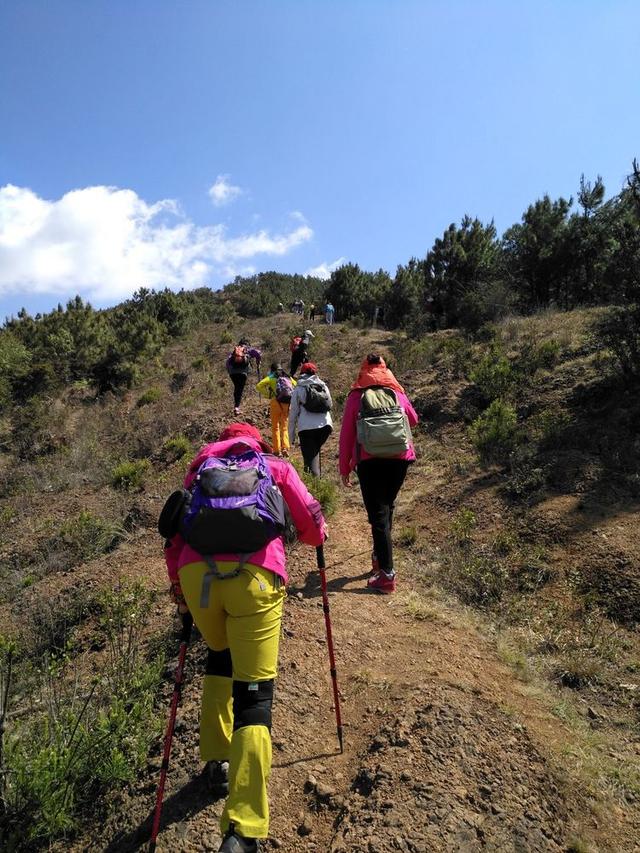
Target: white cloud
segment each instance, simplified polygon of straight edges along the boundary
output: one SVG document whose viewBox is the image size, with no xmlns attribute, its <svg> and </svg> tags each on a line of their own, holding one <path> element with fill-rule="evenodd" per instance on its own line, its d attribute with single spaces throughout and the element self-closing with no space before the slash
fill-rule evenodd
<svg viewBox="0 0 640 853">
<path fill-rule="evenodd" d="M 219 207 L 223 206 L 231 202 L 244 192 L 239 186 L 232 185 L 229 181 L 231 175 L 218 175 L 214 184 L 210 187 L 208 193 L 215 207 Z"/>
<path fill-rule="evenodd" d="M 347 259 L 345 257 L 341 257 L 330 263 L 325 262 L 315 267 L 310 268 L 303 274 L 307 276 L 311 276 L 323 279 L 327 279 L 330 278 L 332 272 L 339 267 L 346 263 Z"/>
<path fill-rule="evenodd" d="M 282 256 L 311 239 L 314 233 L 309 225 L 302 222 L 286 233 L 272 234 L 267 228 L 231 237 L 223 224 L 199 226 L 185 217 L 176 201 L 168 199 L 149 204 L 131 190 L 97 186 L 72 191 L 55 201 L 44 200 L 29 189 L 8 185 L 0 188 L 0 295 L 18 292 L 72 295 L 78 292 L 100 302 L 108 303 L 125 298 L 141 286 L 150 287 L 190 288 L 221 281 L 256 268 L 250 261 L 259 255 Z"/>
</svg>

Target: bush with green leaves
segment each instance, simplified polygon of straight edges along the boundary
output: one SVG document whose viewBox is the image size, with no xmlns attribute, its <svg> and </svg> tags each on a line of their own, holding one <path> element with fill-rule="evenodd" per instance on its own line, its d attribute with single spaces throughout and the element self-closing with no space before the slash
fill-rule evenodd
<svg viewBox="0 0 640 853">
<path fill-rule="evenodd" d="M 517 374 L 508 358 L 496 347 L 492 347 L 489 352 L 485 354 L 477 365 L 470 372 L 469 378 L 477 387 L 487 402 L 507 397 L 513 388 L 517 380 Z"/>
<path fill-rule="evenodd" d="M 124 531 L 121 525 L 109 520 L 98 517 L 88 511 L 83 510 L 76 516 L 70 518 L 61 525 L 57 533 L 52 538 L 53 544 L 65 549 L 73 559 L 75 563 L 90 559 L 114 549 L 124 537 Z"/>
<path fill-rule="evenodd" d="M 593 328 L 593 336 L 600 345 L 610 350 L 614 355 L 620 367 L 624 379 L 630 384 L 634 384 L 640 381 L 640 304 L 634 304 L 629 306 L 614 308 L 598 319 Z"/>
<path fill-rule="evenodd" d="M 500 400 L 496 399 L 490 405 L 469 427 L 469 434 L 472 442 L 483 464 L 494 463 L 506 463 L 511 453 L 517 445 L 518 434 L 517 416 L 514 407 Z"/>
<path fill-rule="evenodd" d="M 149 468 L 149 461 L 145 459 L 139 460 L 125 461 L 116 466 L 112 471 L 111 482 L 114 488 L 127 491 L 140 490 L 142 487 L 145 475 Z"/>
<path fill-rule="evenodd" d="M 192 443 L 188 437 L 181 433 L 164 442 L 163 447 L 164 452 L 170 461 L 174 462 L 182 459 L 187 456 L 191 455 L 193 451 Z"/>
<path fill-rule="evenodd" d="M 162 390 L 156 387 L 151 387 L 144 392 L 138 399 L 136 405 L 138 407 L 142 407 L 158 401 L 162 396 Z"/>
<path fill-rule="evenodd" d="M 13 716 L 6 730 L 3 772 L 1 779 L 4 820 L 0 836 L 5 849 L 31 849 L 49 844 L 58 837 L 71 834 L 87 812 L 95 811 L 106 791 L 133 780 L 146 761 L 150 745 L 159 734 L 162 722 L 154 707 L 154 699 L 160 683 L 164 662 L 162 657 L 147 661 L 143 653 L 142 640 L 150 612 L 150 593 L 138 584 L 122 586 L 104 595 L 101 635 L 107 645 L 103 668 L 84 690 L 78 689 L 80 668 L 76 656 L 64 651 L 54 656 L 47 653 L 37 667 L 40 679 L 39 690 L 42 701 L 34 713 Z"/>
</svg>

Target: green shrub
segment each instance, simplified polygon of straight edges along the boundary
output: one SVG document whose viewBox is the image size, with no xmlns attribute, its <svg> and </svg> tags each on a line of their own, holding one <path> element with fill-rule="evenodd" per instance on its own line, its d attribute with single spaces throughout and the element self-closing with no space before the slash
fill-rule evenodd
<svg viewBox="0 0 640 853">
<path fill-rule="evenodd" d="M 48 844 L 56 838 L 75 829 L 82 813 L 93 808 L 105 791 L 134 780 L 146 761 L 151 743 L 159 735 L 162 723 L 154 708 L 154 699 L 159 685 L 164 663 L 161 657 L 148 662 L 142 656 L 142 639 L 150 613 L 149 594 L 138 585 L 121 587 L 101 600 L 104 610 L 101 626 L 107 646 L 103 667 L 85 693 L 78 690 L 73 656 L 63 653 L 56 657 L 46 656 L 36 670 L 40 679 L 41 710 L 28 717 L 16 717 L 7 728 L 3 800 L 4 840 L 7 849 L 30 849 Z"/>
<path fill-rule="evenodd" d="M 461 508 L 456 515 L 451 526 L 451 535 L 458 544 L 463 544 L 470 541 L 471 535 L 477 524 L 477 520 L 473 511 L 467 508 Z"/>
<path fill-rule="evenodd" d="M 138 490 L 142 488 L 144 476 L 149 468 L 149 462 L 145 459 L 140 460 L 122 462 L 113 469 L 111 477 L 111 482 L 114 488 L 122 490 Z"/>
<path fill-rule="evenodd" d="M 111 550 L 117 546 L 124 536 L 123 528 L 116 523 L 98 517 L 87 511 L 83 511 L 77 516 L 69 519 L 62 524 L 57 535 L 53 537 L 54 543 L 63 547 L 76 562 L 87 560 Z"/>
<path fill-rule="evenodd" d="M 633 384 L 640 380 L 640 305 L 636 304 L 621 308 L 614 308 L 598 319 L 593 327 L 593 336 L 598 344 L 607 348 L 613 353 L 620 366 L 623 375 L 628 383 Z"/>
<path fill-rule="evenodd" d="M 490 351 L 483 357 L 479 363 L 471 372 L 469 377 L 476 385 L 488 403 L 507 396 L 516 382 L 517 377 L 512 364 L 497 348 L 492 347 Z"/>
<path fill-rule="evenodd" d="M 171 461 L 177 461 L 192 454 L 193 448 L 190 440 L 184 434 L 178 434 L 178 435 L 167 440 L 163 445 L 163 449 Z"/>
<path fill-rule="evenodd" d="M 453 582 L 455 590 L 463 602 L 476 606 L 485 607 L 496 603 L 501 600 L 506 588 L 508 576 L 505 566 L 499 560 L 483 555 L 472 554 L 464 555 L 455 567 Z"/>
<path fill-rule="evenodd" d="M 569 414 L 557 409 L 545 409 L 540 412 L 531 418 L 530 423 L 535 437 L 539 442 L 541 448 L 546 449 L 557 448 L 562 446 L 564 437 L 566 436 L 569 444 L 573 445 L 574 437 L 567 434 L 571 421 Z"/>
<path fill-rule="evenodd" d="M 516 411 L 512 406 L 495 398 L 486 411 L 481 414 L 469 427 L 469 433 L 471 440 L 479 455 L 480 461 L 484 464 L 493 462 L 504 463 L 516 445 L 518 435 Z"/>
<path fill-rule="evenodd" d="M 319 501 L 324 515 L 328 517 L 334 513 L 338 504 L 338 491 L 336 485 L 331 481 L 323 477 L 316 477 L 307 472 L 301 471 L 296 463 L 296 467 L 305 485 L 314 498 Z"/>
<path fill-rule="evenodd" d="M 411 547 L 417 541 L 417 529 L 415 525 L 411 525 L 403 527 L 399 530 L 396 538 L 396 542 L 399 547 Z"/>
<path fill-rule="evenodd" d="M 226 329 L 220 336 L 220 344 L 229 344 L 233 342 L 233 336 L 230 330 Z"/>
<path fill-rule="evenodd" d="M 138 408 L 158 401 L 162 396 L 162 390 L 156 387 L 153 387 L 146 390 L 138 399 L 136 405 Z"/>
<path fill-rule="evenodd" d="M 198 370 L 204 369 L 208 366 L 208 362 L 206 358 L 201 356 L 191 361 L 191 368 Z"/>
</svg>

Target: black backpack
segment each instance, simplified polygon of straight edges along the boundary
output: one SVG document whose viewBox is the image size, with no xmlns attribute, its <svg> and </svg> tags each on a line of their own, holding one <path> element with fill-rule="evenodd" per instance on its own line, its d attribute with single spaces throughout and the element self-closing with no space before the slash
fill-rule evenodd
<svg viewBox="0 0 640 853">
<path fill-rule="evenodd" d="M 302 405 L 308 411 L 312 413 L 326 413 L 330 411 L 332 407 L 332 399 L 327 385 L 320 378 L 315 378 L 305 385 L 305 398 Z"/>
</svg>

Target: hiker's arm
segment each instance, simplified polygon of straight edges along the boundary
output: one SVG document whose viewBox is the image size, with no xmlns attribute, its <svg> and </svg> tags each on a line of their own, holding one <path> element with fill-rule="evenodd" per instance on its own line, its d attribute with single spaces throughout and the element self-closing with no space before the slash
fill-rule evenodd
<svg viewBox="0 0 640 853">
<path fill-rule="evenodd" d="M 402 395 L 404 399 L 401 400 L 404 409 L 408 419 L 410 426 L 413 427 L 418 423 L 419 419 L 418 415 L 406 395 Z"/>
<path fill-rule="evenodd" d="M 356 437 L 356 421 L 358 402 L 359 402 L 358 395 L 354 393 L 350 393 L 347 398 L 342 423 L 339 442 L 339 470 L 344 482 L 344 478 L 348 477 L 354 466 L 352 458 Z"/>
<path fill-rule="evenodd" d="M 300 408 L 300 389 L 294 389 L 291 401 L 289 414 L 288 427 L 289 441 L 292 446 L 295 444 L 296 431 L 296 427 L 299 416 Z"/>
<path fill-rule="evenodd" d="M 271 379 L 268 375 L 267 377 L 265 377 L 257 383 L 256 387 L 258 391 L 264 398 L 268 399 L 272 396 L 271 393 Z"/>
<path fill-rule="evenodd" d="M 281 489 L 296 528 L 298 538 L 302 543 L 316 547 L 324 542 L 326 531 L 326 523 L 319 503 L 309 492 L 294 468 L 291 464 L 274 460 L 273 470 L 276 481 Z"/>
</svg>

